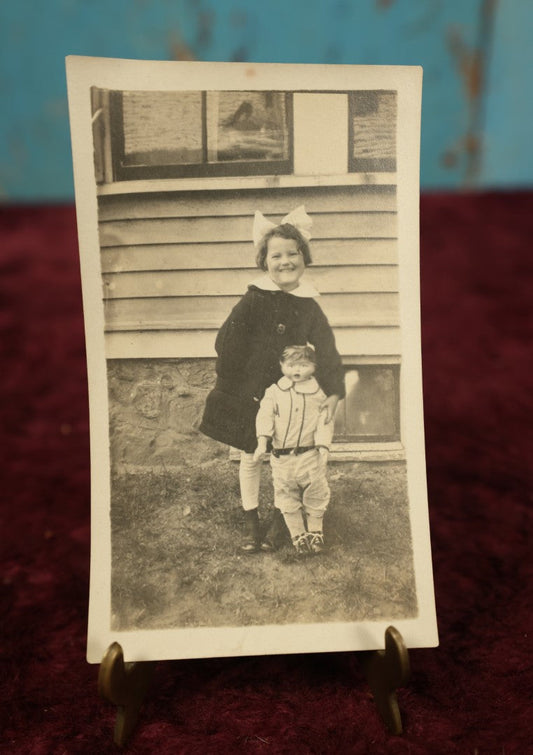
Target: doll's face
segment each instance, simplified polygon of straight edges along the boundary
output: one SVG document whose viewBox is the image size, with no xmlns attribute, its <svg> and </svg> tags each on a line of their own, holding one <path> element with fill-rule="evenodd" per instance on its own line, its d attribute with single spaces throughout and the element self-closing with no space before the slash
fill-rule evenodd
<svg viewBox="0 0 533 755">
<path fill-rule="evenodd" d="M 280 363 L 281 369 L 284 375 L 286 376 L 295 383 L 304 381 L 310 378 L 315 373 L 315 365 L 311 362 L 305 359 L 300 359 L 298 360 L 291 360 Z"/>
<path fill-rule="evenodd" d="M 305 269 L 305 265 L 302 253 L 299 251 L 297 243 L 294 239 L 290 239 L 274 236 L 268 242 L 268 248 L 265 260 L 266 269 L 271 279 L 275 283 L 283 290 L 288 292 L 294 289 L 299 285 L 299 281 Z"/>
</svg>

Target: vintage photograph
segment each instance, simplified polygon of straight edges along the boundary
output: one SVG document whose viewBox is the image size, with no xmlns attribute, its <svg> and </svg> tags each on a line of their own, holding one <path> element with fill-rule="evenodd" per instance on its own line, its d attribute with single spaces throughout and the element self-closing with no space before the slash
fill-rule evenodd
<svg viewBox="0 0 533 755">
<path fill-rule="evenodd" d="M 409 647 L 437 644 L 427 516 L 421 382 L 418 271 L 418 165 L 421 71 L 417 68 L 168 63 L 70 58 L 67 63 L 91 399 L 93 497 L 89 661 L 98 662 L 110 641 L 121 642 L 127 660 L 376 648 L 389 624 L 398 627 Z"/>
</svg>

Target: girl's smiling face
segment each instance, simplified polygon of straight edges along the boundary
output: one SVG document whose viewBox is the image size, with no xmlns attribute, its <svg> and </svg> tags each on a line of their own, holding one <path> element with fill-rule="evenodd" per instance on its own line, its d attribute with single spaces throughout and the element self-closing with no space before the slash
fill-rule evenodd
<svg viewBox="0 0 533 755">
<path fill-rule="evenodd" d="M 290 239 L 274 236 L 268 240 L 268 249 L 265 260 L 266 269 L 271 279 L 275 283 L 284 291 L 288 292 L 294 289 L 299 285 L 299 281 L 305 269 L 305 265 L 302 253 L 299 251 L 297 243 L 294 239 Z"/>
</svg>

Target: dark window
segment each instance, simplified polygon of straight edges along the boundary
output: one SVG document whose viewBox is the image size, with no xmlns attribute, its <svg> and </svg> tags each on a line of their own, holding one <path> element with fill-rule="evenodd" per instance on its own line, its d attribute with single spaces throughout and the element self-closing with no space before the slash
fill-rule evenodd
<svg viewBox="0 0 533 755">
<path fill-rule="evenodd" d="M 351 92 L 349 98 L 349 142 L 350 146 L 349 163 L 349 172 L 396 172 L 397 93 L 394 91 L 368 90 Z"/>
<path fill-rule="evenodd" d="M 281 92 L 247 91 L 181 91 L 177 92 L 113 91 L 110 95 L 111 134 L 114 180 L 192 176 L 275 174 L 291 173 L 292 168 L 292 112 L 290 95 Z"/>
<path fill-rule="evenodd" d="M 399 398 L 399 365 L 385 365 L 379 366 L 367 365 L 346 368 L 346 398 L 339 403 L 335 421 L 335 440 L 340 442 L 345 441 L 392 441 L 400 439 Z"/>
</svg>

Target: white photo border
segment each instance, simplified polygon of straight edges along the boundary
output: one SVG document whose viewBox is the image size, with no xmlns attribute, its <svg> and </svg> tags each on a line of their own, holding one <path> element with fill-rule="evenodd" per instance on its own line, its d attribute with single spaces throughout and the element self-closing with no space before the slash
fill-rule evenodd
<svg viewBox="0 0 533 755">
<path fill-rule="evenodd" d="M 407 647 L 435 647 L 438 642 L 430 547 L 423 422 L 419 266 L 419 161 L 422 75 L 421 67 L 174 62 L 139 61 L 72 56 L 67 58 L 67 77 L 84 310 L 89 388 L 91 468 L 91 564 L 87 660 L 98 664 L 111 643 L 120 642 L 126 662 L 137 661 L 291 653 L 369 650 L 384 647 L 384 632 L 391 623 L 400 631 Z M 415 619 L 354 622 L 158 630 L 111 631 L 111 503 L 107 379 L 104 339 L 104 317 L 99 251 L 97 194 L 94 170 L 90 94 L 91 87 L 125 90 L 217 90 L 338 91 L 386 89 L 398 92 L 397 173 L 398 229 L 402 355 L 401 382 L 402 410 L 401 414 L 402 440 L 406 451 L 408 492 L 418 612 Z"/>
</svg>

